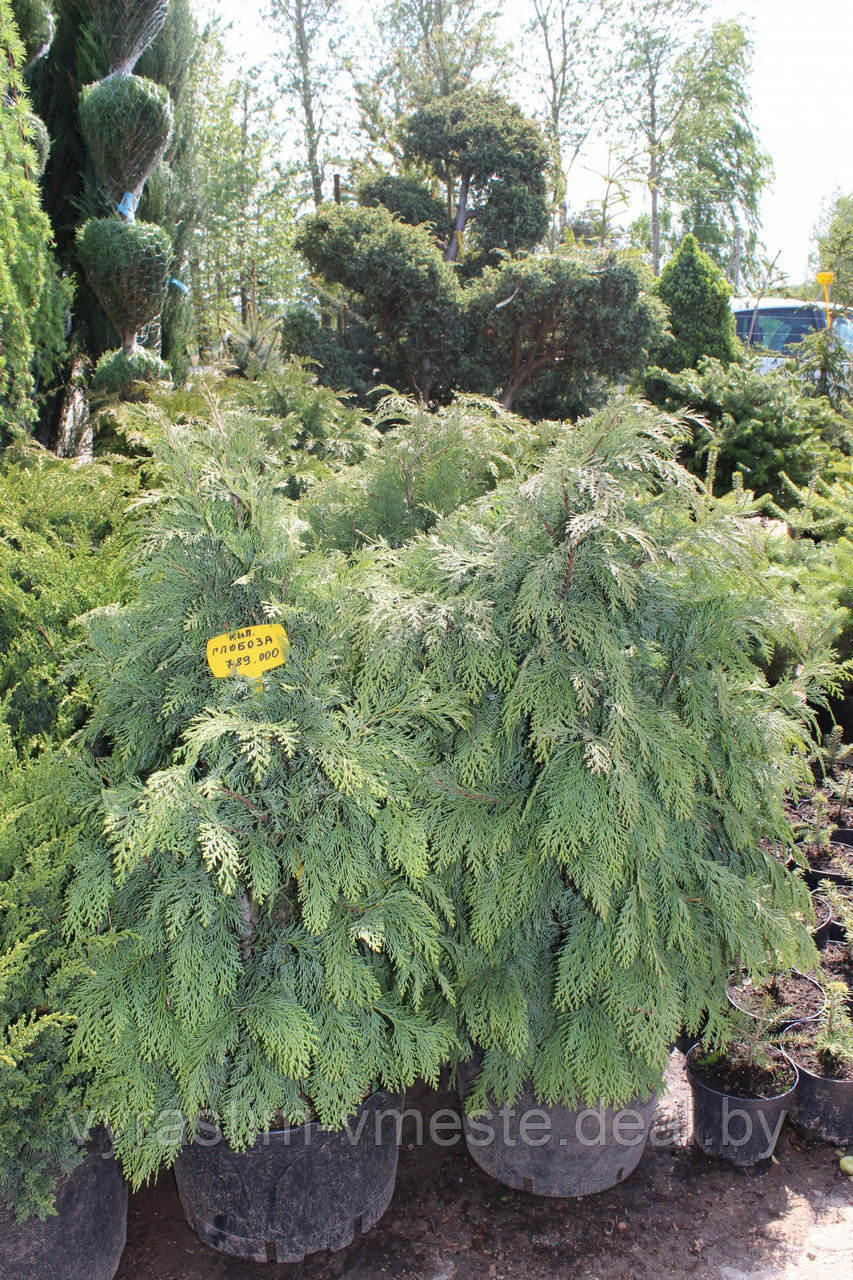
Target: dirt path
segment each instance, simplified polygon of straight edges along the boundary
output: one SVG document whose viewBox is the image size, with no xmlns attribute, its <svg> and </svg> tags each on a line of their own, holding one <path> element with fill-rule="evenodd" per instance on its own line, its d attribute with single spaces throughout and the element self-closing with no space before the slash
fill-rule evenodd
<svg viewBox="0 0 853 1280">
<path fill-rule="evenodd" d="M 370 1233 L 339 1254 L 318 1254 L 298 1265 L 265 1266 L 227 1258 L 203 1247 L 185 1224 L 171 1174 L 162 1176 L 155 1187 L 131 1198 L 128 1244 L 117 1280 L 369 1280 L 619 1280 L 849 1280 L 853 1275 L 853 1181 L 841 1176 L 833 1148 L 802 1142 L 787 1128 L 780 1139 L 776 1161 L 750 1174 L 703 1156 L 690 1146 L 689 1096 L 678 1053 L 674 1055 L 658 1130 L 636 1173 L 614 1190 L 580 1200 L 556 1201 L 511 1191 L 490 1180 L 468 1157 L 463 1143 L 451 1149 L 403 1142 L 396 1193 L 386 1216 Z M 452 1095 L 424 1091 L 408 1101 L 427 1113 L 456 1104 Z"/>
</svg>

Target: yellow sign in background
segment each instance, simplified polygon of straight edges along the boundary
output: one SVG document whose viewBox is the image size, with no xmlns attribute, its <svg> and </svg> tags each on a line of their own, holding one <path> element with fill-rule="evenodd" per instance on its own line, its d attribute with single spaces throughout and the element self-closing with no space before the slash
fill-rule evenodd
<svg viewBox="0 0 853 1280">
<path fill-rule="evenodd" d="M 206 649 L 207 662 L 213 675 L 218 678 L 226 677 L 236 672 L 251 678 L 256 678 L 266 671 L 284 664 L 289 650 L 289 640 L 284 627 L 277 624 L 241 628 L 215 637 L 208 641 Z"/>
</svg>

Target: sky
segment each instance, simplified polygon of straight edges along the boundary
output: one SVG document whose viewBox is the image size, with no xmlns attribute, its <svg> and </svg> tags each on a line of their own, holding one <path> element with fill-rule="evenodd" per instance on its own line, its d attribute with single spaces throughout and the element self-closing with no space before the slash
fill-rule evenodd
<svg viewBox="0 0 853 1280">
<path fill-rule="evenodd" d="M 711 16 L 740 18 L 755 41 L 752 82 L 753 118 L 762 148 L 772 156 L 776 177 L 771 187 L 765 192 L 762 205 L 763 239 L 770 259 L 779 253 L 778 266 L 795 285 L 807 277 L 814 227 L 820 216 L 822 203 L 837 189 L 853 193 L 853 90 L 849 78 L 853 57 L 853 0 L 719 0 L 712 0 Z M 262 0 L 246 0 L 238 9 L 231 0 L 200 0 L 199 7 L 216 11 L 236 21 L 242 58 L 259 63 L 269 54 L 269 40 L 261 15 Z M 599 195 L 600 183 L 591 173 L 576 169 L 572 175 L 571 204 L 577 209 Z M 502 0 L 507 30 L 513 30 L 513 0 Z M 372 1 L 353 0 L 362 11 Z"/>
</svg>

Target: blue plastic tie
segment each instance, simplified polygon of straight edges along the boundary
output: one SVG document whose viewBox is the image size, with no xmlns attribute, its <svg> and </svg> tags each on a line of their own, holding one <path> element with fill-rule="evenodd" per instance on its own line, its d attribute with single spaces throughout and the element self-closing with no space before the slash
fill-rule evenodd
<svg viewBox="0 0 853 1280">
<path fill-rule="evenodd" d="M 187 296 L 189 293 L 189 287 L 181 281 L 175 278 L 170 278 L 168 284 L 178 289 Z"/>
<path fill-rule="evenodd" d="M 129 222 L 135 222 L 135 210 L 133 193 L 126 192 L 117 207 L 117 212 Z"/>
</svg>

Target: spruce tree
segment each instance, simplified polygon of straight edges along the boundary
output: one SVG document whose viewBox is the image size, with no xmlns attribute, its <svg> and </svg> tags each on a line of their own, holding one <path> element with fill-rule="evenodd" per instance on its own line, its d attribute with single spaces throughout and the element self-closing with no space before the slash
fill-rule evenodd
<svg viewBox="0 0 853 1280">
<path fill-rule="evenodd" d="M 75 1047 L 91 1065 L 126 1173 L 137 1183 L 180 1151 L 181 1129 L 162 1136 L 162 1111 L 182 1113 L 191 1131 L 201 1111 L 216 1112 L 231 1146 L 242 1148 L 275 1116 L 339 1125 L 378 1084 L 400 1089 L 418 1076 L 433 1080 L 452 1049 L 441 925 L 451 905 L 431 870 L 423 814 L 411 799 L 415 778 L 437 764 L 436 741 L 449 730 L 459 700 L 386 684 L 356 689 L 356 637 L 373 592 L 371 572 L 349 569 L 327 552 L 304 554 L 296 510 L 287 498 L 289 432 L 272 422 L 213 411 L 211 423 L 167 428 L 156 451 L 162 478 L 137 563 L 138 597 L 131 605 L 92 612 L 77 670 L 94 710 L 78 752 L 84 839 L 67 905 L 68 926 L 89 956 L 70 1003 L 78 1019 Z M 285 663 L 256 678 L 215 678 L 205 659 L 207 640 L 238 628 L 283 626 L 289 640 Z"/>
<path fill-rule="evenodd" d="M 565 435 L 536 474 L 521 484 L 509 481 L 398 554 L 397 576 L 365 639 L 367 677 L 372 684 L 422 676 L 434 690 L 463 690 L 472 718 L 445 752 L 442 767 L 419 781 L 434 854 L 454 891 L 457 914 L 459 1028 L 485 1055 L 472 1106 L 515 1098 L 527 1079 L 544 1102 L 622 1103 L 659 1085 L 669 1047 L 682 1028 L 714 1038 L 725 1024 L 727 976 L 735 963 L 757 973 L 814 957 L 797 915 L 807 911 L 806 889 L 761 844 L 792 842 L 782 803 L 786 789 L 803 779 L 813 713 L 808 706 L 834 678 L 822 655 L 804 655 L 764 580 L 765 567 L 745 536 L 742 510 L 710 504 L 698 482 L 675 461 L 684 427 L 647 406 L 618 400 Z M 793 646 L 797 662 L 771 685 L 761 670 L 779 638 Z"/>
</svg>

